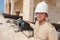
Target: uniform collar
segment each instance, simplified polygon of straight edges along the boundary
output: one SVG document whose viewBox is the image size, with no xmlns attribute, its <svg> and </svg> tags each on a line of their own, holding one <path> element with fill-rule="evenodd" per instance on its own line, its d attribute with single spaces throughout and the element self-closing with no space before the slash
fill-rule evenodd
<svg viewBox="0 0 60 40">
<path fill-rule="evenodd" d="M 40 23 L 37 21 L 36 20 L 36 24 L 41 25 L 45 24 L 47 22 L 45 21 Z"/>
</svg>

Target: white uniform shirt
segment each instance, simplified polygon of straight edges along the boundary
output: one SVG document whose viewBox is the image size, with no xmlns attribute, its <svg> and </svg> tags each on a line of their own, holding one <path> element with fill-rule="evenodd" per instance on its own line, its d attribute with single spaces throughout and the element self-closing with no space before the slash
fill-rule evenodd
<svg viewBox="0 0 60 40">
<path fill-rule="evenodd" d="M 58 40 L 58 37 L 57 32 L 54 26 L 53 26 L 49 23 L 48 22 L 44 22 L 40 24 L 38 22 L 37 20 L 35 25 L 31 23 L 30 24 L 31 26 L 34 30 L 34 40 Z"/>
</svg>

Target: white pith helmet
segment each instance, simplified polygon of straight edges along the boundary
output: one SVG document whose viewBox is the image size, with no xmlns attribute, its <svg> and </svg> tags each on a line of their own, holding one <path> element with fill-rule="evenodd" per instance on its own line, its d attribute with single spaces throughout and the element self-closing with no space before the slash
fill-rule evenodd
<svg viewBox="0 0 60 40">
<path fill-rule="evenodd" d="M 43 2 L 38 3 L 35 9 L 35 13 L 40 12 L 38 13 L 43 12 L 48 13 L 48 6 L 46 2 L 42 1 Z"/>
</svg>

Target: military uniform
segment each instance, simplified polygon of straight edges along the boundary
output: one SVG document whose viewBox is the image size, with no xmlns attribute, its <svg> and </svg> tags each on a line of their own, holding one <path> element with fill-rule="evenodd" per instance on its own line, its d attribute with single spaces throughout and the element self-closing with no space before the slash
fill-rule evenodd
<svg viewBox="0 0 60 40">
<path fill-rule="evenodd" d="M 54 26 L 53 26 L 49 23 L 48 22 L 44 22 L 39 24 L 37 20 L 35 25 L 31 23 L 30 24 L 31 26 L 34 30 L 34 40 L 58 40 L 58 38 L 57 31 L 56 31 Z"/>
<path fill-rule="evenodd" d="M 41 22 L 40 24 L 38 21 L 43 21 L 42 19 L 41 20 L 39 18 L 42 18 L 43 17 L 44 19 L 46 19 L 46 17 L 48 17 L 48 6 L 47 3 L 45 1 L 43 1 L 37 4 L 36 8 L 35 8 L 35 14 L 39 14 L 39 16 L 36 15 L 38 21 L 37 20 L 35 25 L 30 23 L 31 27 L 34 29 L 34 40 L 58 40 L 58 35 L 57 35 L 57 32 L 54 26 L 52 26 L 50 23 L 47 22 Z M 42 13 L 46 13 L 47 15 L 45 15 L 45 18 L 43 16 L 44 16 L 44 15 L 41 16 L 40 13 L 42 14 Z M 46 21 L 44 20 L 44 21 Z"/>
</svg>

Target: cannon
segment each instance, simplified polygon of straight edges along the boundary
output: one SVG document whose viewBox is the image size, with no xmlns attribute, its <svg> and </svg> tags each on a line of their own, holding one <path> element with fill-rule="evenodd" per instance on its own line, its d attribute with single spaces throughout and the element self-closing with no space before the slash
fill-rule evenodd
<svg viewBox="0 0 60 40">
<path fill-rule="evenodd" d="M 22 16 L 13 15 L 7 14 L 3 14 L 1 15 L 5 18 L 14 19 L 16 20 L 20 18 L 23 19 Z"/>
<path fill-rule="evenodd" d="M 33 28 L 29 25 L 31 24 L 29 24 L 23 20 L 22 16 L 13 15 L 7 14 L 3 14 L 3 17 L 6 18 L 11 19 L 15 19 L 12 21 L 17 27 L 19 29 L 14 31 L 16 32 L 20 32 L 21 31 L 26 37 L 30 37 L 34 35 L 30 35 L 29 36 L 24 33 L 23 31 L 29 30 L 27 31 L 33 31 Z M 7 22 L 8 23 L 10 23 L 9 19 Z M 31 33 L 33 34 L 33 32 Z"/>
<path fill-rule="evenodd" d="M 31 24 L 29 24 L 22 19 L 20 18 L 12 22 L 16 25 L 19 26 L 20 30 L 21 31 L 28 30 L 29 31 L 33 31 L 33 28 L 29 25 Z"/>
<path fill-rule="evenodd" d="M 19 26 L 19 27 L 21 31 L 26 30 L 34 30 L 29 26 L 31 25 L 27 23 L 23 20 L 22 16 L 19 16 L 7 14 L 3 14 L 3 16 L 4 18 L 15 19 L 13 22 L 15 25 Z"/>
<path fill-rule="evenodd" d="M 55 28 L 59 33 L 60 31 L 60 24 L 55 23 L 51 23 Z"/>
<path fill-rule="evenodd" d="M 29 24 L 22 19 L 20 18 L 12 22 L 14 23 L 14 24 L 18 26 L 18 30 L 16 31 L 15 29 L 15 32 L 22 32 L 25 36 L 29 38 L 34 36 L 34 32 L 32 31 L 34 31 L 32 27 L 29 25 L 31 24 Z M 23 32 L 26 31 L 32 32 L 32 34 L 28 35 Z"/>
</svg>

